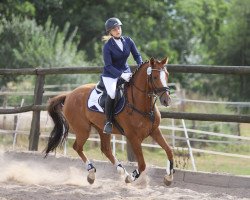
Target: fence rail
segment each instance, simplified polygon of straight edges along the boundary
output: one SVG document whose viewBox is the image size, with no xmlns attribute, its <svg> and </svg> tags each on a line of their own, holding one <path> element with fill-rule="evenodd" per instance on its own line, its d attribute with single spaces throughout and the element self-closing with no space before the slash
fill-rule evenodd
<svg viewBox="0 0 250 200">
<path fill-rule="evenodd" d="M 214 121 L 229 122 L 249 123 L 250 123 L 250 116 L 248 115 L 239 115 L 221 114 L 206 114 L 196 113 L 178 112 L 166 112 L 161 111 L 161 117 L 164 118 L 185 119 L 188 120 L 211 121 Z"/>
</svg>

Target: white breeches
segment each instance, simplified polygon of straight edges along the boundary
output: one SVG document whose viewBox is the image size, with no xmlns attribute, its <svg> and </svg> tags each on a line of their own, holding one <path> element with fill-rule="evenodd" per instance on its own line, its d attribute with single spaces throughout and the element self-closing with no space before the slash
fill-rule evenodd
<svg viewBox="0 0 250 200">
<path fill-rule="evenodd" d="M 102 77 L 103 81 L 104 84 L 108 95 L 109 95 L 111 99 L 115 99 L 116 89 L 118 78 Z"/>
</svg>

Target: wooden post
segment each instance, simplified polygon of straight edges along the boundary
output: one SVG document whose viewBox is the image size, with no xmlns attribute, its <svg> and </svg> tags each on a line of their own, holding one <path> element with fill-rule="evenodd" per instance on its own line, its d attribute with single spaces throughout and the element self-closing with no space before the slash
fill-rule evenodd
<svg viewBox="0 0 250 200">
<path fill-rule="evenodd" d="M 240 127 L 241 123 L 237 123 L 237 130 L 238 134 L 236 135 L 241 136 L 241 127 L 240 129 L 241 125 Z M 240 115 L 240 107 L 238 104 L 237 109 L 237 114 Z"/>
<path fill-rule="evenodd" d="M 126 139 L 127 145 L 127 149 L 126 147 L 127 151 L 127 157 L 128 161 L 133 162 L 134 162 L 136 161 L 136 157 L 133 151 L 131 144 L 128 139 Z"/>
<path fill-rule="evenodd" d="M 4 95 L 3 100 L 4 98 L 3 103 L 3 108 L 7 108 L 7 97 L 8 99 L 7 95 Z M 4 130 L 6 127 L 6 115 L 4 115 L 3 118 L 3 126 L 2 126 Z M 5 88 L 4 87 L 3 91 L 7 90 Z"/>
<path fill-rule="evenodd" d="M 17 124 L 18 116 L 16 115 L 14 115 L 14 119 L 13 130 L 16 130 L 17 126 Z M 13 132 L 13 139 L 15 136 L 16 132 Z"/>
<path fill-rule="evenodd" d="M 40 133 L 40 110 L 34 110 L 31 124 L 31 128 L 29 138 L 29 150 L 33 151 L 37 151 L 38 150 L 38 146 Z M 44 89 L 45 75 L 38 75 L 37 78 L 34 93 L 34 105 L 42 105 L 42 102 Z"/>
</svg>

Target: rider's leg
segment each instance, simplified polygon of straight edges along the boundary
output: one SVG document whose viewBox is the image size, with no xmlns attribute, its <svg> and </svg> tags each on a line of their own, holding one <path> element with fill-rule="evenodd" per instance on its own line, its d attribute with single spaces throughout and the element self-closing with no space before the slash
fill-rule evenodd
<svg viewBox="0 0 250 200">
<path fill-rule="evenodd" d="M 113 111 L 114 103 L 115 99 L 111 99 L 109 95 L 108 94 L 105 104 L 105 110 L 106 118 L 107 120 L 105 125 L 104 128 L 103 132 L 107 134 L 111 134 L 112 133 L 112 129 L 113 115 Z"/>
<path fill-rule="evenodd" d="M 114 104 L 116 91 L 116 87 L 118 79 L 117 78 L 113 79 L 115 78 L 106 77 L 102 77 L 103 81 L 104 84 L 108 95 L 106 100 L 105 103 L 105 112 L 107 120 L 107 121 L 104 127 L 104 131 L 103 132 L 107 134 L 111 134 L 112 132 L 112 124 L 114 113 Z"/>
</svg>

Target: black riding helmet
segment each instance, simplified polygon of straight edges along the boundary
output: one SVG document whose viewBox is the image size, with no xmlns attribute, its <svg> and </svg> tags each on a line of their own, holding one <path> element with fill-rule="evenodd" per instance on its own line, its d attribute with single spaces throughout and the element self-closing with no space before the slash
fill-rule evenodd
<svg viewBox="0 0 250 200">
<path fill-rule="evenodd" d="M 122 25 L 121 21 L 117 18 L 109 18 L 105 23 L 105 28 L 107 33 L 111 30 L 117 26 L 121 26 Z"/>
</svg>

